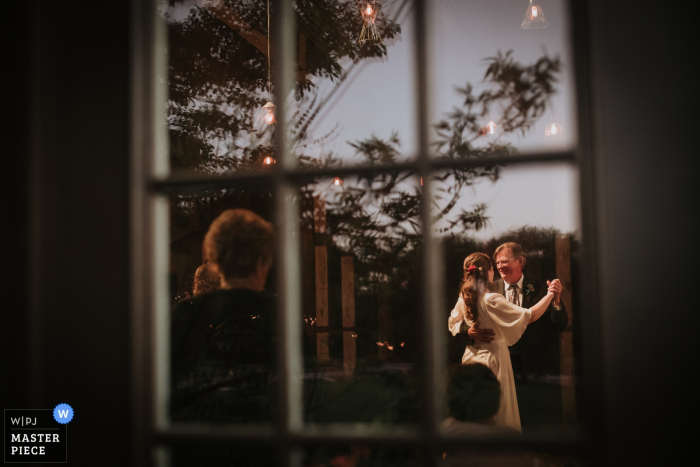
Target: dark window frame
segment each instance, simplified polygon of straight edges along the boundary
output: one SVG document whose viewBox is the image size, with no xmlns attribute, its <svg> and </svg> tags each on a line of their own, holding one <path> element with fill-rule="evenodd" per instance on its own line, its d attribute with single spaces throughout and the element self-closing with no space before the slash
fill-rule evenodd
<svg viewBox="0 0 700 467">
<path fill-rule="evenodd" d="M 483 161 L 439 160 L 431 158 L 429 150 L 428 92 L 429 78 L 425 67 L 415 66 L 418 156 L 409 162 L 389 166 L 345 167 L 338 169 L 300 170 L 294 167 L 280 136 L 280 162 L 273 169 L 259 174 L 231 174 L 219 177 L 189 176 L 162 176 L 165 172 L 157 161 L 162 159 L 164 124 L 158 111 L 165 85 L 158 79 L 160 70 L 164 70 L 163 55 L 157 48 L 165 46 L 164 25 L 158 21 L 156 3 L 133 0 L 132 5 L 132 108 L 131 175 L 132 353 L 132 379 L 134 438 L 137 465 L 149 465 L 154 448 L 183 442 L 202 443 L 253 442 L 278 448 L 281 465 L 291 465 L 295 448 L 312 445 L 357 443 L 387 446 L 419 446 L 425 456 L 426 465 L 435 465 L 439 452 L 448 447 L 511 448 L 523 446 L 553 450 L 571 451 L 596 458 L 604 452 L 604 414 L 600 363 L 603 358 L 595 344 L 599 326 L 596 269 L 595 169 L 591 155 L 593 137 L 590 125 L 587 2 L 570 0 L 569 9 L 576 81 L 578 124 L 578 146 L 571 151 L 535 153 L 489 159 L 489 163 L 512 165 L 563 162 L 577 165 L 580 172 L 580 196 L 583 242 L 581 295 L 588 320 L 574 319 L 577 377 L 577 404 L 581 414 L 579 432 L 545 439 L 528 436 L 488 438 L 449 437 L 438 431 L 439 395 L 443 318 L 426 310 L 440 309 L 441 276 L 439 255 L 428 229 L 424 229 L 423 263 L 427 271 L 423 276 L 425 295 L 423 304 L 422 341 L 425 352 L 418 368 L 421 374 L 424 408 L 421 425 L 417 430 L 375 429 L 362 434 L 348 427 L 319 428 L 302 425 L 297 387 L 292 384 L 300 362 L 296 317 L 301 316 L 301 303 L 295 271 L 299 266 L 298 248 L 294 248 L 292 210 L 283 208 L 284 199 L 298 181 L 311 177 L 352 175 L 388 171 L 412 171 L 426 180 L 425 190 L 429 193 L 430 174 L 443 168 L 485 165 Z M 157 294 L 165 285 L 158 282 L 159 239 L 163 238 L 163 223 L 157 219 L 162 215 L 163 195 L 204 186 L 229 186 L 253 180 L 271 182 L 275 188 L 277 223 L 282 239 L 278 253 L 281 265 L 278 278 L 284 300 L 280 304 L 277 362 L 280 373 L 280 416 L 275 427 L 262 429 L 166 426 L 162 392 L 167 377 L 165 373 L 163 328 L 164 303 Z M 292 60 L 294 50 L 286 50 L 294 41 L 284 39 L 294 36 L 290 1 L 282 1 L 281 13 L 273 24 L 276 39 L 276 60 L 282 67 Z M 414 0 L 416 40 L 414 63 L 426 63 L 427 49 L 426 0 Z M 278 76 L 277 89 L 290 89 L 291 83 Z M 422 222 L 429 225 L 429 213 L 423 209 Z M 284 102 L 277 102 L 278 112 L 285 115 Z"/>
</svg>

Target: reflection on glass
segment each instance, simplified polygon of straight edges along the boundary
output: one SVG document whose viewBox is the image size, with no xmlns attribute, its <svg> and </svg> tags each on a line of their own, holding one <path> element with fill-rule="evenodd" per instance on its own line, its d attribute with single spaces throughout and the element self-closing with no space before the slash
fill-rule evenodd
<svg viewBox="0 0 700 467">
<path fill-rule="evenodd" d="M 170 356 L 171 378 L 169 408 L 170 420 L 175 423 L 253 424 L 272 424 L 275 418 L 276 394 L 274 362 L 274 325 L 276 316 L 273 285 L 269 280 L 275 242 L 273 225 L 264 219 L 271 214 L 271 189 L 262 185 L 252 185 L 244 188 L 202 191 L 196 195 L 174 196 L 171 200 L 171 253 L 170 270 L 172 309 L 170 320 Z"/>
<path fill-rule="evenodd" d="M 342 0 L 319 2 L 295 1 L 297 38 L 295 49 L 294 91 L 288 96 L 275 95 L 275 73 L 280 73 L 270 55 L 269 42 L 275 40 L 269 28 L 267 0 L 174 0 L 163 9 L 168 29 L 168 85 L 167 120 L 170 138 L 170 166 L 174 170 L 212 174 L 262 170 L 265 157 L 274 157 L 276 124 L 278 116 L 273 102 L 285 101 L 292 111 L 286 126 L 293 156 L 301 166 L 314 166 L 355 161 L 357 150 L 350 142 L 377 138 L 388 142 L 397 131 L 406 151 L 411 152 L 413 129 L 410 52 L 404 26 L 409 22 L 410 9 L 405 0 L 388 0 L 360 5 Z M 276 15 L 273 3 L 270 16 Z"/>
<path fill-rule="evenodd" d="M 445 323 L 448 327 L 448 365 L 482 364 L 496 375 L 501 406 L 490 420 L 475 420 L 472 415 L 459 417 L 452 413 L 447 415 L 453 419 L 444 428 L 455 432 L 479 431 L 475 424 L 502 426 L 526 432 L 576 423 L 572 335 L 572 315 L 577 309 L 578 234 L 576 172 L 570 165 L 551 164 L 515 168 L 497 167 L 489 171 L 469 169 L 468 175 L 446 171 L 436 178 L 434 214 L 437 220 L 437 233 L 442 236 L 445 271 Z M 475 387 L 486 390 L 489 378 L 471 375 L 474 382 L 462 382 L 464 405 L 478 396 Z M 448 399 L 460 396 L 453 387 Z M 461 185 L 461 195 L 455 195 Z M 510 418 L 503 414 L 510 410 Z"/>
<path fill-rule="evenodd" d="M 433 113 L 430 117 L 437 131 L 433 136 L 434 156 L 442 158 L 470 158 L 572 148 L 575 143 L 575 115 L 573 75 L 568 42 L 569 33 L 565 2 L 556 2 L 548 6 L 549 28 L 528 30 L 548 26 L 541 8 L 535 1 L 528 7 L 523 28 L 519 27 L 525 2 L 518 0 L 491 2 L 484 0 L 445 0 L 429 3 L 431 10 L 431 31 L 430 54 L 433 86 L 429 90 L 433 98 Z M 566 131 L 557 138 L 555 147 L 550 147 L 554 141 L 544 137 L 545 128 L 555 120 Z"/>
<path fill-rule="evenodd" d="M 322 179 L 301 188 L 303 309 L 305 338 L 304 416 L 307 423 L 350 423 L 409 424 L 418 422 L 418 400 L 415 364 L 419 356 L 420 276 L 419 258 L 421 246 L 419 211 L 420 185 L 417 177 L 402 173 L 386 173 L 370 176 Z"/>
</svg>

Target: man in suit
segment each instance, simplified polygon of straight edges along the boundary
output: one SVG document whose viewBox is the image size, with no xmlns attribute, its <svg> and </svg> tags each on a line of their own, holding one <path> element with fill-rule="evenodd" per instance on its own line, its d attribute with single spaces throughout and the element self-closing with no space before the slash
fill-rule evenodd
<svg viewBox="0 0 700 467">
<path fill-rule="evenodd" d="M 562 287 L 558 281 L 554 283 L 555 291 L 555 296 L 546 312 L 540 319 L 528 326 L 522 337 L 515 345 L 510 347 L 511 359 L 516 380 L 526 380 L 530 377 L 536 377 L 551 373 L 558 373 L 558 366 L 547 359 L 547 345 L 553 341 L 557 341 L 557 336 L 568 326 L 568 316 L 563 304 L 560 299 Z M 523 272 L 526 261 L 519 244 L 512 242 L 501 244 L 494 252 L 494 262 L 502 278 L 493 282 L 493 291 L 502 295 L 508 300 L 524 308 L 529 308 L 540 300 L 546 294 L 550 281 L 545 284 L 534 278 L 527 278 Z"/>
<path fill-rule="evenodd" d="M 516 385 L 516 390 L 522 425 L 532 425 L 557 421 L 561 415 L 560 389 L 558 385 L 549 384 L 541 381 L 541 377 L 547 375 L 559 375 L 558 335 L 568 326 L 568 315 L 560 298 L 562 287 L 560 281 L 555 281 L 554 286 L 556 290 L 554 299 L 541 318 L 529 325 L 518 342 L 509 348 Z M 524 308 L 529 308 L 538 302 L 547 292 L 550 281 L 544 283 L 534 278 L 527 278 L 523 272 L 526 261 L 519 244 L 512 242 L 501 244 L 495 251 L 493 259 L 501 278 L 493 282 L 493 291 L 502 295 L 508 300 Z M 458 335 L 468 345 L 473 345 L 475 341 L 490 342 L 495 337 L 492 330 L 475 326 L 468 326 L 465 321 Z"/>
</svg>

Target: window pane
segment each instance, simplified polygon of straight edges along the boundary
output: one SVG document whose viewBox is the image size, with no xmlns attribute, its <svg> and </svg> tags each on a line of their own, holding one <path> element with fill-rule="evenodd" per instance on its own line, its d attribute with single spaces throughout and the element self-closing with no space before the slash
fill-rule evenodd
<svg viewBox="0 0 700 467">
<path fill-rule="evenodd" d="M 421 233 L 419 214 L 420 179 L 405 173 L 387 173 L 374 176 L 320 179 L 300 188 L 302 228 L 301 245 L 304 323 L 304 402 L 304 415 L 306 423 L 329 423 L 412 424 L 419 421 L 416 363 L 420 355 L 421 271 L 420 265 Z"/>
<path fill-rule="evenodd" d="M 433 135 L 435 157 L 458 158 L 563 150 L 572 148 L 576 142 L 576 117 L 573 63 L 569 40 L 570 30 L 567 15 L 567 2 L 547 0 L 537 1 L 532 4 L 522 0 L 507 0 L 496 2 L 485 0 L 435 0 L 430 2 L 430 42 L 432 114 L 429 120 L 437 126 Z M 539 29 L 525 29 L 522 25 L 527 10 L 529 27 L 547 25 Z M 533 7 L 537 14 L 532 16 Z"/>
<path fill-rule="evenodd" d="M 170 139 L 170 165 L 172 170 L 213 174 L 263 169 L 276 161 L 273 137 L 278 116 L 272 101 L 284 100 L 291 108 L 292 115 L 288 124 L 292 153 L 302 167 L 332 164 L 366 164 L 372 160 L 361 149 L 363 141 L 383 141 L 388 149 L 372 156 L 385 163 L 406 159 L 415 152 L 414 95 L 412 72 L 412 31 L 410 2 L 402 0 L 369 1 L 371 15 L 366 15 L 367 7 L 355 2 L 296 1 L 295 89 L 291 95 L 274 97 L 275 63 L 268 59 L 268 21 L 266 0 L 241 1 L 237 0 L 207 1 L 182 0 L 169 3 L 164 12 L 168 28 L 168 95 L 167 115 Z M 360 41 L 364 29 L 372 38 L 381 40 Z"/>
<path fill-rule="evenodd" d="M 295 154 L 303 159 L 301 164 L 348 165 L 386 164 L 405 161 L 416 155 L 415 116 L 414 58 L 413 7 L 411 1 L 402 0 L 330 1 L 314 2 L 297 0 L 299 43 L 298 61 L 300 72 L 297 76 L 297 114 L 294 119 Z M 365 150 L 368 145 L 382 143 L 382 150 L 369 153 Z"/>
<path fill-rule="evenodd" d="M 573 166 L 562 164 L 504 167 L 457 172 L 445 172 L 435 188 L 439 232 L 444 256 L 445 274 L 444 294 L 449 366 L 447 430 L 520 430 L 525 433 L 550 429 L 561 430 L 561 425 L 575 425 L 577 419 L 574 394 L 573 316 L 580 311 L 577 301 L 580 235 L 578 223 L 577 174 Z M 547 280 L 560 279 L 562 289 L 558 295 L 559 311 L 549 304 L 540 309 L 537 304 L 547 292 Z M 476 342 L 469 340 L 468 328 L 475 324 L 478 328 L 494 331 L 493 341 L 482 335 Z M 479 291 L 479 283 L 488 288 L 488 271 L 493 270 L 492 296 Z M 494 252 L 503 245 L 498 256 L 499 266 L 493 263 Z M 511 283 L 518 286 L 517 295 L 509 290 Z M 476 269 L 464 270 L 465 259 Z M 506 244 L 512 241 L 521 247 Z M 518 301 L 515 308 L 509 301 Z M 537 320 L 530 323 L 530 315 Z"/>
<path fill-rule="evenodd" d="M 171 313 L 170 347 L 171 389 L 169 409 L 171 422 L 179 423 L 252 424 L 272 424 L 276 415 L 276 394 L 274 362 L 274 330 L 276 315 L 274 272 L 268 274 L 274 248 L 272 233 L 272 201 L 270 185 L 251 184 L 232 189 L 201 189 L 194 194 L 173 195 L 170 199 L 170 294 L 173 308 Z"/>
</svg>

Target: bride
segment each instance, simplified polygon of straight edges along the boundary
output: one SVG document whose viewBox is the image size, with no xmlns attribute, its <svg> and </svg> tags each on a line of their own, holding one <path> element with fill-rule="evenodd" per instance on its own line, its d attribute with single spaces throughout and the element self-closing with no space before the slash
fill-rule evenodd
<svg viewBox="0 0 700 467">
<path fill-rule="evenodd" d="M 549 285 L 548 293 L 536 304 L 529 309 L 520 307 L 506 300 L 501 294 L 489 293 L 494 274 L 492 263 L 487 255 L 478 252 L 470 255 L 464 261 L 464 275 L 458 300 L 448 319 L 448 325 L 451 333 L 457 336 L 464 321 L 467 325 L 492 329 L 495 335 L 492 342 L 475 341 L 473 345 L 468 345 L 462 358 L 462 364 L 475 363 L 483 363 L 493 371 L 501 385 L 501 395 L 499 409 L 493 420 L 494 425 L 511 427 L 522 432 L 516 396 L 513 372 L 508 347 L 514 344 L 520 339 L 528 324 L 538 320 L 546 310 L 554 296 L 553 288 L 558 279 L 553 280 Z"/>
</svg>

